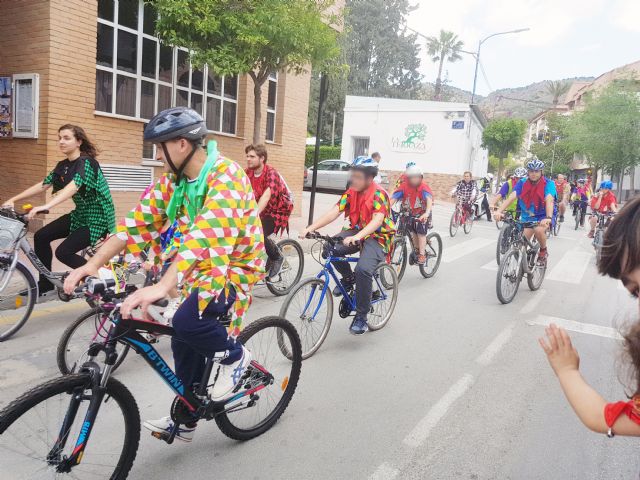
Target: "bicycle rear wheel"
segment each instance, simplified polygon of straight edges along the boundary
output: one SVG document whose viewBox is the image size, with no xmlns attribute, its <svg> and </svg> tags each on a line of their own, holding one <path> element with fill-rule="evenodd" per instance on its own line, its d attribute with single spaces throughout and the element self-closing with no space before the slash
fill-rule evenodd
<svg viewBox="0 0 640 480">
<path fill-rule="evenodd" d="M 381 329 L 387 324 L 395 308 L 397 302 L 399 281 L 395 271 L 391 266 L 385 263 L 381 263 L 374 272 L 373 277 L 373 283 L 371 307 L 367 322 L 370 329 L 374 331 Z"/>
<path fill-rule="evenodd" d="M 453 213 L 450 222 L 449 228 L 449 232 L 451 237 L 455 237 L 459 227 L 459 216 L 457 208 Z"/>
<path fill-rule="evenodd" d="M 252 354 L 252 365 L 258 364 L 273 376 L 273 381 L 263 389 L 256 392 L 258 398 L 244 397 L 248 400 L 247 404 L 234 405 L 226 412 L 215 417 L 216 423 L 222 432 L 230 438 L 243 441 L 257 437 L 271 428 L 285 411 L 296 389 L 300 374 L 302 361 L 302 348 L 297 331 L 290 322 L 280 317 L 273 316 L 260 319 L 250 324 L 237 338 Z M 290 359 L 282 353 L 281 341 L 286 343 L 286 351 L 290 352 Z M 249 389 L 251 384 L 244 387 Z"/>
<path fill-rule="evenodd" d="M 333 311 L 333 298 L 329 287 L 323 292 L 325 284 L 324 279 L 314 278 L 308 278 L 297 285 L 286 298 L 279 313 L 280 317 L 287 319 L 296 329 L 300 337 L 302 348 L 302 359 L 307 359 L 317 351 L 325 340 L 331 326 Z M 287 358 L 292 358 L 292 353 L 288 350 L 285 342 L 279 342 L 280 349 Z"/>
<path fill-rule="evenodd" d="M 517 293 L 522 276 L 522 267 L 520 257 L 521 253 L 518 249 L 513 249 L 505 255 L 498 270 L 496 282 L 496 291 L 499 301 L 503 304 L 508 304 L 514 299 Z"/>
<path fill-rule="evenodd" d="M 265 281 L 268 290 L 274 295 L 279 296 L 283 296 L 289 293 L 294 286 L 300 281 L 304 268 L 304 254 L 301 245 L 296 241 L 292 239 L 285 239 L 277 243 L 277 246 L 284 258 L 284 261 L 279 276 L 279 280 L 275 282 Z"/>
<path fill-rule="evenodd" d="M 0 412 L 0 463 L 3 467 L 3 475 L 13 479 L 69 478 L 92 479 L 98 478 L 125 479 L 135 460 L 140 436 L 140 419 L 137 404 L 128 389 L 115 379 L 109 379 L 106 388 L 106 393 L 101 403 L 90 408 L 100 408 L 94 425 L 86 425 L 85 414 L 95 401 L 90 374 L 82 373 L 57 378 L 41 385 L 24 394 Z M 87 427 L 91 427 L 89 441 L 79 464 L 71 468 L 70 472 L 57 472 L 66 458 L 70 456 L 87 432 Z M 66 435 L 67 441 L 55 449 L 57 439 Z M 68 414 L 70 420 L 69 427 L 63 432 L 63 422 Z M 74 406 L 78 407 L 74 414 Z"/>
<path fill-rule="evenodd" d="M 0 341 L 7 340 L 21 329 L 30 317 L 36 302 L 38 292 L 35 280 L 29 269 L 19 261 L 14 270 L 10 270 L 10 264 L 5 262 L 0 262 L 0 285 L 7 282 L 5 287 L 0 292 Z"/>
<path fill-rule="evenodd" d="M 88 360 L 87 351 L 92 342 L 99 342 L 105 339 L 110 325 L 105 313 L 99 306 L 85 312 L 66 328 L 61 337 L 58 344 L 56 358 L 59 371 L 64 375 L 73 373 L 84 363 Z M 112 369 L 112 373 L 121 365 L 128 353 L 130 346 L 118 344 L 117 348 L 118 358 Z M 100 352 L 97 362 L 102 363 L 104 359 L 104 352 Z"/>
<path fill-rule="evenodd" d="M 395 270 L 399 281 L 401 280 L 405 272 L 407 264 L 408 253 L 407 252 L 407 245 L 405 237 L 401 237 L 394 240 L 393 249 L 393 253 L 391 257 L 391 265 Z"/>
<path fill-rule="evenodd" d="M 442 239 L 438 233 L 432 232 L 427 237 L 427 241 L 426 252 L 427 260 L 424 265 L 419 265 L 419 269 L 423 277 L 430 278 L 434 276 L 438 269 L 442 258 Z"/>
</svg>

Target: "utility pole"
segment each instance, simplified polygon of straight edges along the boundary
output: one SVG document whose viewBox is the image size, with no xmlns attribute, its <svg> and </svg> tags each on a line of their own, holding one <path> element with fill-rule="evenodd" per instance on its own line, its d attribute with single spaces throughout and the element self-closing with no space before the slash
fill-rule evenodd
<svg viewBox="0 0 640 480">
<path fill-rule="evenodd" d="M 332 127 L 331 142 L 331 146 L 334 147 L 335 145 L 335 134 L 336 116 L 336 112 L 333 112 L 332 119 Z"/>
<path fill-rule="evenodd" d="M 317 171 L 321 136 L 323 119 L 323 112 L 328 90 L 328 77 L 326 73 L 322 73 L 320 86 L 318 108 L 318 112 L 316 132 L 316 139 L 313 163 L 312 185 L 311 189 L 309 215 L 308 218 L 308 226 L 313 222 L 317 182 Z"/>
</svg>

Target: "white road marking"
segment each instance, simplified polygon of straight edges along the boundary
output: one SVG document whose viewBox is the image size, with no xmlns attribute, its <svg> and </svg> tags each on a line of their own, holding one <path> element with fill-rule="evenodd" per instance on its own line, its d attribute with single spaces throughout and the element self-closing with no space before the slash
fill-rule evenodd
<svg viewBox="0 0 640 480">
<path fill-rule="evenodd" d="M 495 242 L 495 240 L 477 237 L 443 249 L 443 253 L 442 262 L 449 263 L 459 259 L 480 249 L 490 244 Z"/>
<path fill-rule="evenodd" d="M 379 466 L 377 470 L 368 478 L 371 480 L 391 480 L 395 479 L 398 475 L 399 471 L 387 463 L 385 462 Z"/>
<path fill-rule="evenodd" d="M 458 399 L 470 388 L 474 381 L 473 375 L 466 374 L 453 385 L 449 389 L 421 420 L 407 436 L 403 441 L 404 444 L 412 448 L 416 448 L 423 444 L 430 434 L 432 430 L 446 414 L 456 400 Z"/>
<path fill-rule="evenodd" d="M 528 314 L 533 312 L 546 294 L 546 290 L 542 289 L 534 293 L 532 297 L 527 302 L 523 307 L 520 312 L 522 314 Z"/>
<path fill-rule="evenodd" d="M 539 315 L 533 319 L 527 321 L 527 324 L 532 325 L 536 325 L 547 326 L 553 323 L 567 330 L 618 340 L 622 340 L 622 337 L 616 329 L 612 328 L 593 324 L 583 323 L 571 320 L 551 316 Z"/>
<path fill-rule="evenodd" d="M 580 284 L 593 255 L 592 253 L 578 250 L 570 250 L 562 258 L 552 269 L 550 273 L 546 275 L 545 280 L 552 280 L 575 284 Z"/>
<path fill-rule="evenodd" d="M 493 260 L 489 262 L 481 267 L 483 269 L 492 271 L 496 271 L 498 270 L 498 266 L 495 260 Z"/>
<path fill-rule="evenodd" d="M 515 323 L 512 322 L 499 333 L 495 338 L 475 360 L 479 365 L 486 366 L 490 364 L 493 359 L 507 343 L 510 339 L 513 333 Z"/>
</svg>

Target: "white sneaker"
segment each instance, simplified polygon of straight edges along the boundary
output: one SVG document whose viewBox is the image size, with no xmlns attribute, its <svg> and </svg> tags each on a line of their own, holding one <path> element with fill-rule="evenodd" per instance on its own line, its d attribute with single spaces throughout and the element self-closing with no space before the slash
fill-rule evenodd
<svg viewBox="0 0 640 480">
<path fill-rule="evenodd" d="M 163 434 L 169 434 L 174 425 L 172 418 L 168 416 L 157 420 L 151 420 L 143 422 L 143 426 L 153 432 Z M 178 429 L 175 438 L 185 442 L 191 442 L 193 438 L 195 430 L 195 427 L 188 427 L 182 424 Z"/>
<path fill-rule="evenodd" d="M 170 300 L 162 315 L 166 321 L 167 325 L 171 325 L 171 322 L 174 316 L 180 305 L 180 297 L 177 297 Z"/>
<path fill-rule="evenodd" d="M 219 367 L 217 379 L 211 390 L 211 396 L 214 401 L 224 401 L 236 394 L 234 390 L 242 378 L 252 359 L 251 353 L 243 346 L 242 349 L 243 350 L 242 357 L 237 361 L 228 365 L 224 365 L 220 364 Z"/>
</svg>

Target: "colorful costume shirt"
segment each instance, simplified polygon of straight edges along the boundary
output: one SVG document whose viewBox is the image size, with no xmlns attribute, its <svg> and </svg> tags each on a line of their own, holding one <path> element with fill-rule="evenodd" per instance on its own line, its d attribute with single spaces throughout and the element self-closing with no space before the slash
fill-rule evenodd
<svg viewBox="0 0 640 480">
<path fill-rule="evenodd" d="M 350 218 L 350 225 L 344 229 L 354 229 L 361 230 L 371 221 L 373 214 L 381 213 L 385 216 L 381 227 L 372 234 L 370 236 L 376 240 L 382 247 L 385 254 L 390 251 L 392 240 L 395 233 L 395 225 L 390 215 L 390 202 L 388 193 L 374 182 L 370 188 L 369 192 L 366 191 L 361 193 L 357 192 L 352 189 L 347 190 L 342 196 L 337 204 L 340 212 L 344 212 L 346 218 Z"/>
<path fill-rule="evenodd" d="M 402 202 L 403 207 L 409 210 L 414 215 L 421 215 L 425 213 L 427 208 L 427 201 L 429 198 L 433 199 L 433 195 L 429 186 L 424 181 L 417 187 L 412 187 L 406 180 L 392 193 L 392 198 Z"/>
<path fill-rule="evenodd" d="M 247 170 L 246 172 L 251 182 L 256 200 L 259 201 L 265 191 L 269 188 L 271 193 L 269 201 L 260 215 L 262 217 L 268 216 L 274 220 L 275 228 L 273 232 L 277 234 L 289 229 L 288 221 L 294 205 L 293 204 L 287 184 L 277 170 L 268 164 L 264 164 L 263 172 L 257 177 L 254 170 Z"/>
<path fill-rule="evenodd" d="M 70 214 L 71 218 L 70 233 L 82 227 L 89 228 L 91 245 L 95 245 L 97 241 L 112 231 L 115 226 L 115 211 L 108 184 L 97 161 L 89 156 L 81 156 L 77 159 L 72 161 L 67 159 L 60 161 L 44 180 L 42 185 L 52 185 L 54 194 L 66 187 L 70 182 L 74 181 L 78 189 L 72 198 L 76 207 Z"/>
<path fill-rule="evenodd" d="M 195 218 L 189 218 L 186 205 L 182 202 L 176 214 L 176 221 L 182 235 L 178 251 L 173 261 L 177 264 L 179 283 L 183 285 L 182 297 L 188 296 L 194 289 L 198 288 L 198 305 L 201 314 L 209 302 L 217 298 L 223 290 L 228 295 L 230 285 L 236 290 L 236 300 L 232 307 L 229 334 L 234 337 L 241 331 L 243 318 L 250 304 L 252 287 L 264 276 L 265 253 L 261 223 L 257 215 L 257 206 L 249 180 L 244 171 L 237 163 L 220 156 L 212 156 L 211 149 L 209 159 L 203 168 L 209 167 L 208 172 L 204 173 L 203 194 L 198 196 L 201 205 Z M 156 255 L 160 254 L 160 234 L 168 217 L 167 210 L 175 187 L 173 174 L 163 174 L 151 189 L 147 191 L 139 203 L 117 227 L 117 236 L 127 242 L 127 253 L 138 254 L 150 245 Z"/>
<path fill-rule="evenodd" d="M 542 176 L 539 181 L 534 185 L 526 178 L 521 179 L 514 188 L 518 198 L 518 205 L 521 211 L 521 219 L 526 222 L 529 221 L 539 221 L 546 218 L 546 198 L 550 195 L 556 199 L 556 194 L 555 183 Z M 540 188 L 540 195 L 529 198 L 526 195 L 527 190 L 532 190 Z M 525 186 L 526 181 L 530 184 Z"/>
</svg>

